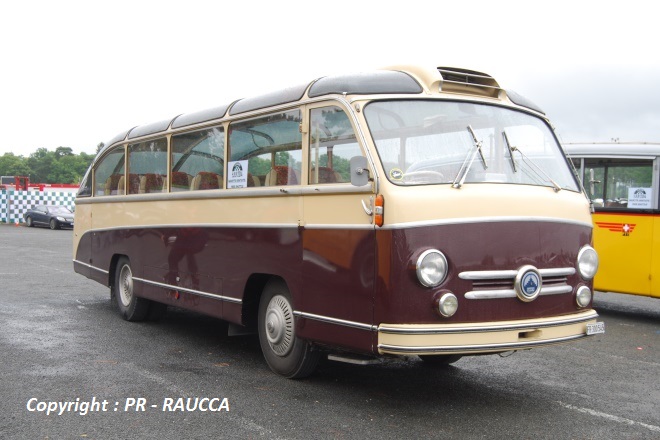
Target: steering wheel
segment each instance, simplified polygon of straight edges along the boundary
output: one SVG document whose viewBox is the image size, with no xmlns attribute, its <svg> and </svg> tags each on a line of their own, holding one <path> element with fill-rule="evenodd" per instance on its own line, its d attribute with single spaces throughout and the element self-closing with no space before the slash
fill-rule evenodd
<svg viewBox="0 0 660 440">
<path fill-rule="evenodd" d="M 414 171 L 407 173 L 405 173 L 402 180 L 405 182 L 415 182 L 438 183 L 446 181 L 444 176 L 441 172 L 430 170 L 421 170 L 419 171 Z"/>
</svg>

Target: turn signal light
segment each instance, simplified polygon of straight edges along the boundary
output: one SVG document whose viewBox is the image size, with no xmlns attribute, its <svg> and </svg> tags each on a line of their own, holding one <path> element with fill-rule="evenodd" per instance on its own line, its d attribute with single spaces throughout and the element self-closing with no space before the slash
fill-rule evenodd
<svg viewBox="0 0 660 440">
<path fill-rule="evenodd" d="M 381 227 L 384 222 L 384 199 L 382 195 L 378 195 L 375 200 L 374 213 L 374 221 L 375 225 Z"/>
</svg>

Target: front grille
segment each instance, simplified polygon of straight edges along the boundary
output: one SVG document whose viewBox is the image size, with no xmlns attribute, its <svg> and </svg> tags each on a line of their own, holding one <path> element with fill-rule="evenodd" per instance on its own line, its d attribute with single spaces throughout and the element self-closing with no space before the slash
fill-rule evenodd
<svg viewBox="0 0 660 440">
<path fill-rule="evenodd" d="M 472 282 L 472 289 L 464 294 L 466 299 L 489 299 L 514 298 L 517 296 L 514 288 L 514 281 L 518 273 L 516 270 L 503 270 L 499 271 L 467 271 L 459 273 L 459 278 Z M 548 295 L 570 293 L 574 289 L 568 283 L 568 277 L 575 274 L 575 268 L 570 267 L 566 268 L 539 269 L 542 279 L 542 288 L 539 295 Z"/>
</svg>

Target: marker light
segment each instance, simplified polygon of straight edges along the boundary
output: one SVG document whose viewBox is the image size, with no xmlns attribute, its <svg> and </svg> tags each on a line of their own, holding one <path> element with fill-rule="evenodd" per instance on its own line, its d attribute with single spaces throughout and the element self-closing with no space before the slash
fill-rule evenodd
<svg viewBox="0 0 660 440">
<path fill-rule="evenodd" d="M 445 293 L 438 301 L 438 312 L 444 317 L 448 318 L 454 315 L 458 308 L 458 301 L 456 296 L 452 293 Z"/>
<path fill-rule="evenodd" d="M 448 265 L 446 257 L 440 251 L 433 249 L 423 252 L 418 259 L 416 265 L 416 271 L 418 279 L 423 286 L 430 287 L 435 287 L 442 283 L 446 277 L 448 270 Z"/>
<path fill-rule="evenodd" d="M 582 286 L 578 288 L 576 295 L 576 302 L 579 307 L 583 308 L 588 306 L 592 298 L 592 294 L 590 289 L 586 286 Z"/>
<path fill-rule="evenodd" d="M 578 269 L 582 277 L 587 280 L 591 280 L 595 276 L 598 269 L 599 263 L 599 259 L 596 251 L 589 245 L 584 245 L 580 250 L 578 254 L 577 261 Z"/>
</svg>

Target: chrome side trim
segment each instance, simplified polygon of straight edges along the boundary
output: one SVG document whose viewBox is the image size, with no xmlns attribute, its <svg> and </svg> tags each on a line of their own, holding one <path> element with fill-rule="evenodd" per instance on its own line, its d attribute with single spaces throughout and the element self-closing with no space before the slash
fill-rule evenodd
<svg viewBox="0 0 660 440">
<path fill-rule="evenodd" d="M 376 226 L 372 224 L 305 224 L 304 227 L 306 229 L 324 229 L 355 230 L 375 230 Z"/>
<path fill-rule="evenodd" d="M 141 278 L 133 277 L 133 280 L 147 284 L 172 290 L 175 290 L 184 292 L 213 299 L 217 299 L 238 304 L 242 304 L 242 299 L 224 296 L 216 294 L 181 287 L 153 281 Z"/>
<path fill-rule="evenodd" d="M 490 299 L 513 298 L 517 297 L 515 290 L 511 289 L 499 289 L 497 290 L 486 290 L 470 291 L 465 293 L 464 296 L 467 299 Z M 572 292 L 573 288 L 567 285 L 557 286 L 542 287 L 539 296 L 561 294 Z"/>
<path fill-rule="evenodd" d="M 74 259 L 73 262 L 94 270 L 98 271 L 105 274 L 109 274 L 109 271 L 104 270 L 84 262 Z"/>
<path fill-rule="evenodd" d="M 436 335 L 464 333 L 493 332 L 515 330 L 533 330 L 585 322 L 595 319 L 599 316 L 595 310 L 591 310 L 576 316 L 574 315 L 567 318 L 562 318 L 550 321 L 546 320 L 532 320 L 514 323 L 497 324 L 487 325 L 445 325 L 428 328 L 413 327 L 409 328 L 393 327 L 386 325 L 380 325 L 377 330 L 384 333 L 404 335 Z"/>
<path fill-rule="evenodd" d="M 481 352 L 485 350 L 501 351 L 528 349 L 534 348 L 540 346 L 565 342 L 586 337 L 588 336 L 585 334 L 574 335 L 565 337 L 536 341 L 488 344 L 480 345 L 423 346 L 418 346 L 412 347 L 383 344 L 379 344 L 378 348 L 389 353 L 402 354 L 427 353 L 429 352 L 440 353 L 447 353 L 470 352 L 474 351 Z"/>
<path fill-rule="evenodd" d="M 164 223 L 160 224 L 138 225 L 140 224 L 118 226 L 103 228 L 96 228 L 87 230 L 84 234 L 95 232 L 112 231 L 134 229 L 139 229 L 180 228 L 247 228 L 262 229 L 273 228 L 286 229 L 296 229 L 300 226 L 296 223 L 199 223 L 177 224 L 168 224 Z"/>
<path fill-rule="evenodd" d="M 371 224 L 312 224 L 300 225 L 296 223 L 199 223 L 177 224 L 164 224 L 136 225 L 127 225 L 103 228 L 88 229 L 85 233 L 123 230 L 134 229 L 156 229 L 171 228 L 175 229 L 182 228 L 210 228 L 219 229 L 223 228 L 232 229 L 244 228 L 253 229 L 297 229 L 301 227 L 308 229 L 328 229 L 351 230 L 374 230 L 375 226 Z"/>
<path fill-rule="evenodd" d="M 452 225 L 457 224 L 461 225 L 466 224 L 481 223 L 516 222 L 542 222 L 562 224 L 567 224 L 583 226 L 594 228 L 592 223 L 575 220 L 548 217 L 518 216 L 502 216 L 500 217 L 478 217 L 456 218 L 421 221 L 387 224 L 380 229 L 387 230 L 391 230 L 411 228 L 435 226 Z"/>
<path fill-rule="evenodd" d="M 293 311 L 294 315 L 300 317 L 317 321 L 349 327 L 363 330 L 374 331 L 378 330 L 378 326 L 335 318 L 319 315 L 298 311 Z"/>
</svg>

